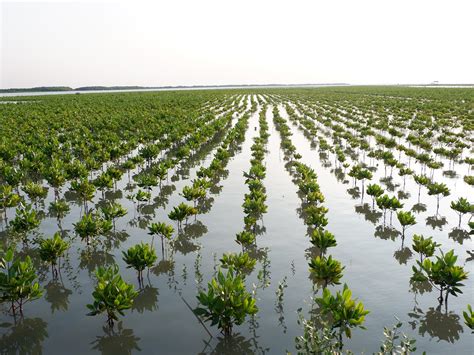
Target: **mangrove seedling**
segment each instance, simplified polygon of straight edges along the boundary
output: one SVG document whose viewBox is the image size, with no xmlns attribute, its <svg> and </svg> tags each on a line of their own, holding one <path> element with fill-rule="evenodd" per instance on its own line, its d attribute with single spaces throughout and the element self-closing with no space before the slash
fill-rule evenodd
<svg viewBox="0 0 474 355">
<path fill-rule="evenodd" d="M 414 215 L 409 211 L 400 211 L 398 212 L 397 213 L 397 217 L 402 227 L 402 240 L 404 240 L 405 235 L 405 231 L 408 227 L 416 224 L 416 219 Z"/>
<path fill-rule="evenodd" d="M 474 334 L 474 313 L 470 304 L 468 304 L 467 307 L 467 311 L 463 311 L 463 315 L 465 323 L 471 330 Z"/>
<path fill-rule="evenodd" d="M 38 277 L 31 258 L 27 256 L 22 260 L 14 257 L 14 248 L 10 248 L 0 256 L 0 302 L 7 302 L 11 304 L 10 310 L 15 317 L 18 311 L 23 316 L 23 306 L 28 302 L 38 299 L 42 296 L 42 291 L 37 280 Z"/>
<path fill-rule="evenodd" d="M 174 232 L 174 228 L 172 226 L 167 224 L 163 222 L 156 222 L 158 223 L 153 223 L 148 227 L 149 233 L 147 234 L 152 235 L 152 239 L 155 235 L 159 235 L 161 237 L 162 245 L 162 251 L 164 254 L 164 238 L 168 240 L 170 240 L 171 239 Z M 150 245 L 152 248 L 153 246 L 153 238 Z"/>
<path fill-rule="evenodd" d="M 367 186 L 367 194 L 372 197 L 373 202 L 372 207 L 373 210 L 374 208 L 376 199 L 384 193 L 384 190 L 380 185 L 376 184 L 370 184 L 368 185 Z"/>
<path fill-rule="evenodd" d="M 324 289 L 329 285 L 336 285 L 340 284 L 340 280 L 343 276 L 343 271 L 345 267 L 338 261 L 332 258 L 331 254 L 328 258 L 318 256 L 312 259 L 309 264 L 311 276 L 315 281 L 322 284 Z"/>
<path fill-rule="evenodd" d="M 321 256 L 326 253 L 326 252 L 328 248 L 337 246 L 337 243 L 335 238 L 333 234 L 328 231 L 321 229 L 314 229 L 310 241 L 310 242 L 320 250 L 320 256 Z"/>
<path fill-rule="evenodd" d="M 442 183 L 432 183 L 427 186 L 428 188 L 428 195 L 433 196 L 431 195 L 435 195 L 437 199 L 437 205 L 436 214 L 438 214 L 439 208 L 439 204 L 440 198 L 444 196 L 444 197 L 449 195 L 450 191 L 446 184 Z"/>
<path fill-rule="evenodd" d="M 348 338 L 351 338 L 352 332 L 352 328 L 358 327 L 362 329 L 366 329 L 363 325 L 365 318 L 369 311 L 365 310 L 363 304 L 352 298 L 352 293 L 345 283 L 342 292 L 339 291 L 333 296 L 327 287 L 323 291 L 323 296 L 320 298 L 316 298 L 316 302 L 320 306 L 322 313 L 330 316 L 332 325 L 332 329 L 338 329 L 340 345 L 342 349 L 342 334 L 345 333 Z"/>
<path fill-rule="evenodd" d="M 88 304 L 87 307 L 90 311 L 87 315 L 92 316 L 104 313 L 107 313 L 107 324 L 111 327 L 113 327 L 114 321 L 118 320 L 118 314 L 123 316 L 124 312 L 123 311 L 132 307 L 134 298 L 139 294 L 134 290 L 134 286 L 125 282 L 119 273 L 118 265 L 113 265 L 107 268 L 99 267 L 95 273 L 97 279 L 97 283 L 92 294 L 94 300 L 92 304 Z"/>
<path fill-rule="evenodd" d="M 122 252 L 124 261 L 128 265 L 127 268 L 134 268 L 138 273 L 138 280 L 140 289 L 144 284 L 143 271 L 146 267 L 151 268 L 157 259 L 154 249 L 149 246 L 150 245 L 145 243 L 141 243 L 136 245 L 129 248 L 126 252 L 124 251 Z"/>
<path fill-rule="evenodd" d="M 193 312 L 198 316 L 203 317 L 205 321 L 211 321 L 211 325 L 218 325 L 218 327 L 225 336 L 230 336 L 234 325 L 239 325 L 243 323 L 247 315 L 252 315 L 257 313 L 258 309 L 256 305 L 256 301 L 246 289 L 243 279 L 240 275 L 234 273 L 231 267 L 225 274 L 219 269 L 217 276 L 209 282 L 207 292 L 200 291 L 197 297 L 199 305 Z"/>
<path fill-rule="evenodd" d="M 253 270 L 257 261 L 246 252 L 241 253 L 224 253 L 220 260 L 222 268 L 227 269 L 233 268 L 237 273 L 243 276 L 245 274 L 250 274 Z"/>
<path fill-rule="evenodd" d="M 412 247 L 414 251 L 420 254 L 420 262 L 423 262 L 423 259 L 426 258 L 433 256 L 436 248 L 440 247 L 441 245 L 435 242 L 432 237 L 425 238 L 423 235 L 416 235 L 416 233 L 413 237 L 413 242 Z"/>
<path fill-rule="evenodd" d="M 40 240 L 39 245 L 39 252 L 40 256 L 43 261 L 51 264 L 51 269 L 54 280 L 57 277 L 58 273 L 56 269 L 56 266 L 60 257 L 64 254 L 67 249 L 69 248 L 70 244 L 62 239 L 60 233 L 56 232 L 52 238 L 44 239 Z"/>
<path fill-rule="evenodd" d="M 462 293 L 460 287 L 464 286 L 461 282 L 467 279 L 468 274 L 462 266 L 455 265 L 458 257 L 454 254 L 454 250 L 451 250 L 445 254 L 441 251 L 441 256 L 436 256 L 436 260 L 434 262 L 427 258 L 423 262 L 417 261 L 419 268 L 418 270 L 415 266 L 412 267 L 414 274 L 412 278 L 415 281 L 423 282 L 427 281 L 440 292 L 438 299 L 441 306 L 444 302 L 447 310 L 448 298 L 449 294 L 456 296 L 460 293 Z"/>
<path fill-rule="evenodd" d="M 450 205 L 451 209 L 452 209 L 458 213 L 459 217 L 459 222 L 458 227 L 462 226 L 461 225 L 462 216 L 465 214 L 470 213 L 474 213 L 474 204 L 472 204 L 465 198 L 460 197 L 457 201 L 452 201 Z"/>
</svg>

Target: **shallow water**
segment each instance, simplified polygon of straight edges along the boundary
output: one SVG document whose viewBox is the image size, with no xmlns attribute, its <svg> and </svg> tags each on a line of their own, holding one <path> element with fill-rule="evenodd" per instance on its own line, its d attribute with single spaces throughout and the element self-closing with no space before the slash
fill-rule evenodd
<svg viewBox="0 0 474 355">
<path fill-rule="evenodd" d="M 135 206 L 126 198 L 127 175 L 118 183 L 117 200 L 129 211 L 126 216 L 117 220 L 118 241 L 107 249 L 103 247 L 91 248 L 76 238 L 61 268 L 61 282 L 52 283 L 50 269 L 43 265 L 41 285 L 46 289 L 44 297 L 25 307 L 25 319 L 15 326 L 11 317 L 3 313 L 0 320 L 0 349 L 6 353 L 42 351 L 47 354 L 81 354 L 93 351 L 105 354 L 150 353 L 176 354 L 203 353 L 215 354 L 276 353 L 294 352 L 294 338 L 301 334 L 296 312 L 301 306 L 305 314 L 310 309 L 312 296 L 318 296 L 309 277 L 307 250 L 311 245 L 306 234 L 306 227 L 298 213 L 301 203 L 280 148 L 280 136 L 273 125 L 271 105 L 266 112 L 270 132 L 265 159 L 267 174 L 264 183 L 266 187 L 268 211 L 264 216 L 265 233 L 257 238 L 260 258 L 255 270 L 247 279 L 248 288 L 260 283 L 257 274 L 261 270 L 269 283 L 267 287 L 257 289 L 258 315 L 235 328 L 236 334 L 232 340 L 221 338 L 216 328 L 209 328 L 212 338 L 189 309 L 197 305 L 196 295 L 199 289 L 206 288 L 223 252 L 240 251 L 234 235 L 243 228 L 242 201 L 247 190 L 242 173 L 250 168 L 250 148 L 258 131 L 258 112 L 251 115 L 245 141 L 227 166 L 228 176 L 222 179 L 220 193 L 211 195 L 213 201 L 211 211 L 191 221 L 172 249 L 168 244 L 162 256 L 160 239 L 154 240 L 160 262 L 145 275 L 147 286 L 113 332 L 106 328 L 104 317 L 87 317 L 86 304 L 91 302 L 94 283 L 93 271 L 95 266 L 115 261 L 119 266 L 124 279 L 137 285 L 135 270 L 126 269 L 120 252 L 141 241 L 149 242 L 146 226 L 150 221 L 163 221 L 172 224 L 167 215 L 171 208 L 184 200 L 178 193 L 195 177 L 198 166 L 209 164 L 219 139 L 207 151 L 204 159 L 193 161 L 186 175 L 174 174 L 163 187 L 152 189 L 153 202 L 138 213 Z M 397 235 L 392 241 L 386 233 L 375 233 L 382 220 L 373 225 L 368 219 L 375 218 L 369 196 L 353 198 L 349 192 L 354 193 L 352 179 L 346 175 L 347 183 L 339 182 L 332 169 L 321 161 L 318 150 L 312 147 L 303 133 L 289 122 L 293 133 L 292 140 L 305 163 L 314 168 L 328 207 L 329 230 L 336 236 L 338 244 L 330 253 L 346 266 L 343 279 L 371 313 L 366 317 L 366 330 L 355 330 L 346 345 L 357 353 L 378 351 L 383 327 L 395 324 L 394 315 L 404 322 L 403 331 L 417 340 L 418 349 L 437 354 L 471 354 L 473 349 L 473 338 L 462 319 L 462 312 L 473 299 L 473 282 L 471 276 L 459 297 L 450 297 L 448 313 L 437 311 L 437 292 L 413 293 L 409 281 L 417 256 L 402 248 L 401 238 Z M 462 264 L 472 273 L 472 261 L 466 261 L 473 247 L 471 239 L 453 238 L 452 232 L 458 221 L 457 216 L 449 207 L 449 202 L 460 196 L 472 196 L 472 188 L 462 181 L 462 176 L 448 179 L 437 172 L 436 180 L 448 184 L 452 195 L 441 200 L 439 214 L 447 217 L 445 225 L 434 229 L 425 221 L 436 212 L 435 198 L 422 191 L 420 200 L 427 205 L 427 211 L 417 214 L 417 224 L 409 229 L 403 245 L 410 248 L 412 233 L 431 235 L 442 244 L 443 250 L 455 249 Z M 71 205 L 71 211 L 62 221 L 63 232 L 73 237 L 73 223 L 77 222 L 81 209 L 79 205 Z M 411 196 L 403 201 L 407 210 L 417 203 L 418 186 L 407 176 L 405 190 L 411 192 Z M 58 230 L 56 218 L 45 217 L 39 231 L 48 237 Z M 278 304 L 276 292 L 280 282 L 285 284 L 283 302 Z M 371 181 L 377 181 L 385 174 L 381 165 Z M 402 185 L 402 179 L 394 172 L 394 181 Z M 393 221 L 394 228 L 401 230 L 395 215 Z M 50 190 L 46 205 L 54 198 Z M 94 202 L 101 204 L 99 193 Z M 281 106 L 281 116 L 287 117 Z M 334 163 L 334 157 L 330 156 L 328 161 Z M 13 217 L 14 211 L 9 211 L 9 218 Z"/>
</svg>

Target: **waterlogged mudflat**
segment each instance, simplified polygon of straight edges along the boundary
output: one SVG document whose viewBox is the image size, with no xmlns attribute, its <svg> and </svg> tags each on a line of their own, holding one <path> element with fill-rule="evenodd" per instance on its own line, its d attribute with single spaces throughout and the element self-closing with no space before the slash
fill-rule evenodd
<svg viewBox="0 0 474 355">
<path fill-rule="evenodd" d="M 354 329 L 351 339 L 344 338 L 344 347 L 358 353 L 371 353 L 379 350 L 384 328 L 392 326 L 397 316 L 403 323 L 402 331 L 416 340 L 417 348 L 430 354 L 470 354 L 473 350 L 473 335 L 464 322 L 462 313 L 473 300 L 472 238 L 467 225 L 470 214 L 464 215 L 462 226 L 458 229 L 458 216 L 450 207 L 450 202 L 465 196 L 473 203 L 474 189 L 463 180 L 464 175 L 474 175 L 468 164 L 456 162 L 451 170 L 449 159 L 436 156 L 445 166 L 434 171 L 433 180 L 447 185 L 451 194 L 441 200 L 436 214 L 436 196 L 429 196 L 424 186 L 418 198 L 418 187 L 412 176 L 399 176 L 397 168 L 385 170 L 383 162 L 365 156 L 365 163 L 376 168 L 370 183 L 379 183 L 390 196 L 397 196 L 404 205 L 403 210 L 415 210 L 417 224 L 407 229 L 403 243 L 400 225 L 394 213 L 391 226 L 388 211 L 385 225 L 381 210 L 372 208 L 372 198 L 365 193 L 362 198 L 360 180 L 355 188 L 353 179 L 347 175 L 354 163 L 364 161 L 363 154 L 347 155 L 348 168 L 342 167 L 333 152 L 320 150 L 304 132 L 303 126 L 290 121 L 286 105 L 294 106 L 296 116 L 303 117 L 298 107 L 313 110 L 329 105 L 326 94 L 322 100 L 317 94 L 325 89 L 301 90 L 263 90 L 214 92 L 217 98 L 229 97 L 231 112 L 245 106 L 245 110 L 235 114 L 226 128 L 173 167 L 163 185 L 151 188 L 151 200 L 138 205 L 126 197 L 139 189 L 126 172 L 118 182 L 115 190 L 97 191 L 89 208 L 97 208 L 109 201 L 118 202 L 127 209 L 127 215 L 117 219 L 114 232 L 99 238 L 102 242 L 89 246 L 74 233 L 74 225 L 85 211 L 81 201 L 69 193 L 69 181 L 61 190 L 71 209 L 60 221 L 48 213 L 48 206 L 54 199 L 54 191 L 50 187 L 46 200 L 37 204 L 37 210 L 43 212 L 40 226 L 30 233 L 27 244 L 19 242 L 16 248 L 23 255 L 31 255 L 38 270 L 43 297 L 25 305 L 24 316 L 15 320 L 8 312 L 9 305 L 2 304 L 0 336 L 0 353 L 82 354 L 86 353 L 123 354 L 131 353 L 198 354 L 296 353 L 295 338 L 303 333 L 297 322 L 297 310 L 301 308 L 307 319 L 314 305 L 313 298 L 321 296 L 322 290 L 311 281 L 308 263 L 313 255 L 301 209 L 302 203 L 281 146 L 282 138 L 274 123 L 272 110 L 276 106 L 292 132 L 291 140 L 301 156 L 300 161 L 314 169 L 328 209 L 326 228 L 337 238 L 337 245 L 328 252 L 345 266 L 342 280 L 370 312 L 365 319 L 366 330 Z M 219 182 L 208 194 L 209 210 L 192 217 L 181 233 L 174 233 L 173 241 L 166 243 L 163 254 L 159 237 L 154 240 L 158 257 L 155 266 L 145 271 L 145 286 L 133 304 L 112 330 L 106 327 L 105 316 L 87 316 L 86 304 L 91 303 L 95 283 L 94 270 L 101 265 L 117 264 L 124 279 L 137 286 L 136 270 L 127 268 L 121 252 L 142 241 L 149 243 L 148 226 L 151 222 L 161 221 L 177 226 L 167 217 L 172 208 L 185 200 L 179 193 L 196 178 L 198 169 L 209 166 L 226 133 L 251 106 L 251 98 L 256 104 L 256 110 L 250 114 L 244 141 L 237 146 Z M 258 313 L 235 328 L 233 338 L 226 339 L 207 322 L 208 333 L 190 309 L 197 306 L 196 296 L 214 276 L 223 253 L 241 251 L 242 247 L 235 242 L 235 235 L 244 228 L 243 199 L 248 190 L 243 172 L 250 169 L 252 139 L 259 134 L 259 113 L 265 103 L 269 134 L 265 158 L 266 176 L 263 182 L 266 190 L 268 211 L 263 216 L 262 233 L 257 235 L 256 268 L 246 279 L 247 290 L 256 292 Z M 438 307 L 438 291 L 418 287 L 411 282 L 412 268 L 419 256 L 412 248 L 412 234 L 432 235 L 444 251 L 454 250 L 459 264 L 470 272 L 459 297 L 450 296 L 448 307 Z M 51 236 L 59 230 L 72 244 L 60 266 L 60 277 L 53 281 L 50 266 L 40 261 L 34 238 Z M 8 224 L 15 216 L 15 208 L 10 208 L 0 222 L 2 245 L 12 244 L 12 233 Z M 350 89 L 343 100 L 334 103 L 351 109 L 361 103 L 360 94 L 370 100 L 380 100 L 375 91 L 355 93 L 356 101 L 350 102 Z M 132 94 L 113 94 L 114 100 L 131 95 L 150 108 L 161 93 Z M 425 89 L 410 89 L 410 92 L 385 92 L 386 96 L 424 100 Z M 78 98 L 56 97 L 51 105 L 69 111 L 66 107 L 86 94 Z M 0 110 L 18 110 L 19 115 L 39 102 L 17 108 L 2 106 Z M 409 157 L 392 150 L 400 163 L 408 164 Z M 210 93 L 204 101 L 212 111 L 217 109 Z M 331 138 L 325 135 L 328 128 L 318 123 L 319 132 L 332 144 Z M 418 175 L 422 165 L 411 158 L 411 167 Z M 441 100 L 429 88 L 426 100 Z M 463 89 L 459 98 L 472 97 L 472 90 Z M 105 107 L 113 103 L 106 94 L 100 96 Z M 379 181 L 387 175 L 392 177 L 387 186 Z M 465 148 L 461 157 L 473 156 L 473 152 Z M 164 151 L 156 158 L 157 162 L 171 153 Z M 328 286 L 332 292 L 342 289 L 342 285 Z M 142 170 L 138 167 L 129 171 L 132 176 Z M 472 142 L 472 130 L 468 135 Z"/>
</svg>

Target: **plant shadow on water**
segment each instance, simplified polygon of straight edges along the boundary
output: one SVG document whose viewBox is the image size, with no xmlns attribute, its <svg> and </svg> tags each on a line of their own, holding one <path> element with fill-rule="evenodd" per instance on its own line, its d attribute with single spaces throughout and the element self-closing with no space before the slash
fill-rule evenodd
<svg viewBox="0 0 474 355">
<path fill-rule="evenodd" d="M 452 239 L 456 242 L 462 245 L 464 241 L 470 240 L 472 238 L 471 237 L 468 231 L 461 228 L 456 228 L 458 227 L 454 228 L 451 231 L 448 235 L 448 237 Z"/>
<path fill-rule="evenodd" d="M 455 342 L 460 339 L 460 334 L 464 331 L 462 326 L 460 323 L 460 316 L 451 311 L 447 312 L 443 312 L 438 308 L 430 307 L 426 313 L 425 313 L 417 307 L 413 312 L 408 313 L 409 317 L 413 319 L 413 321 L 409 322 L 413 330 L 414 330 L 418 327 L 419 334 L 424 337 L 427 333 L 431 339 L 435 339 L 439 342 L 444 341 L 451 343 Z"/>
<path fill-rule="evenodd" d="M 156 311 L 158 308 L 158 299 L 159 293 L 158 288 L 153 287 L 149 285 L 147 285 L 140 290 L 138 296 L 134 300 L 132 307 L 132 311 L 136 311 L 139 313 L 143 313 L 146 311 Z"/>
<path fill-rule="evenodd" d="M 375 209 L 370 208 L 372 207 L 367 203 L 363 203 L 365 204 L 355 206 L 355 212 L 364 216 L 365 220 L 370 222 L 375 225 L 377 224 L 380 219 L 383 215 L 383 213 Z"/>
<path fill-rule="evenodd" d="M 378 225 L 374 233 L 374 236 L 381 239 L 386 240 L 390 240 L 395 241 L 401 234 L 396 228 L 385 225 Z"/>
<path fill-rule="evenodd" d="M 52 280 L 44 287 L 45 291 L 45 300 L 51 304 L 51 313 L 54 313 L 56 311 L 67 311 L 69 304 L 69 297 L 73 292 L 65 287 L 62 283 L 57 280 Z"/>
<path fill-rule="evenodd" d="M 252 354 L 254 353 L 252 340 L 246 338 L 242 335 L 238 333 L 229 336 L 221 336 L 217 338 L 217 343 L 212 350 L 208 351 L 207 352 L 207 348 L 211 346 L 210 341 L 204 341 L 205 347 L 202 351 L 197 354 L 201 355 L 206 355 L 204 354 L 215 355 L 222 354 L 229 355 Z"/>
<path fill-rule="evenodd" d="M 112 355 L 123 354 L 131 354 L 134 350 L 141 351 L 140 347 L 138 345 L 140 338 L 136 337 L 132 329 L 123 329 L 122 322 L 118 322 L 116 331 L 115 327 L 103 326 L 104 335 L 100 336 L 97 336 L 95 340 L 90 344 L 93 345 L 92 350 L 97 350 L 101 352 L 101 354 L 108 354 Z"/>
<path fill-rule="evenodd" d="M 445 226 L 448 222 L 446 217 L 436 215 L 434 216 L 430 216 L 426 218 L 426 225 L 431 227 L 433 230 L 437 228 L 440 230 L 442 230 L 444 225 Z"/>
<path fill-rule="evenodd" d="M 45 339 L 48 338 L 47 323 L 40 318 L 23 318 L 14 323 L 5 322 L 0 325 L 0 327 L 8 331 L 0 336 L 0 348 L 2 354 L 41 354 L 43 346 L 42 344 Z"/>
</svg>

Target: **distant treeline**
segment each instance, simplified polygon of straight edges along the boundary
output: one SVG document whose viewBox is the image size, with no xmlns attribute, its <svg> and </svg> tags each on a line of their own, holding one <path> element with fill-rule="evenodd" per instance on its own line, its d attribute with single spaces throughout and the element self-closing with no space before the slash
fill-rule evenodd
<svg viewBox="0 0 474 355">
<path fill-rule="evenodd" d="M 221 85 L 198 85 L 188 86 L 184 85 L 176 86 L 162 86 L 156 87 L 134 86 L 88 86 L 73 88 L 65 86 L 54 86 L 26 88 L 20 88 L 0 89 L 0 93 L 11 93 L 34 92 L 68 91 L 77 91 L 120 90 L 142 90 L 165 89 L 183 89 L 188 88 L 192 89 L 205 88 L 218 88 L 233 87 L 237 88 L 254 87 L 291 87 L 332 86 L 349 85 L 344 83 L 328 83 L 326 84 L 247 84 L 235 85 L 231 84 Z"/>
</svg>

